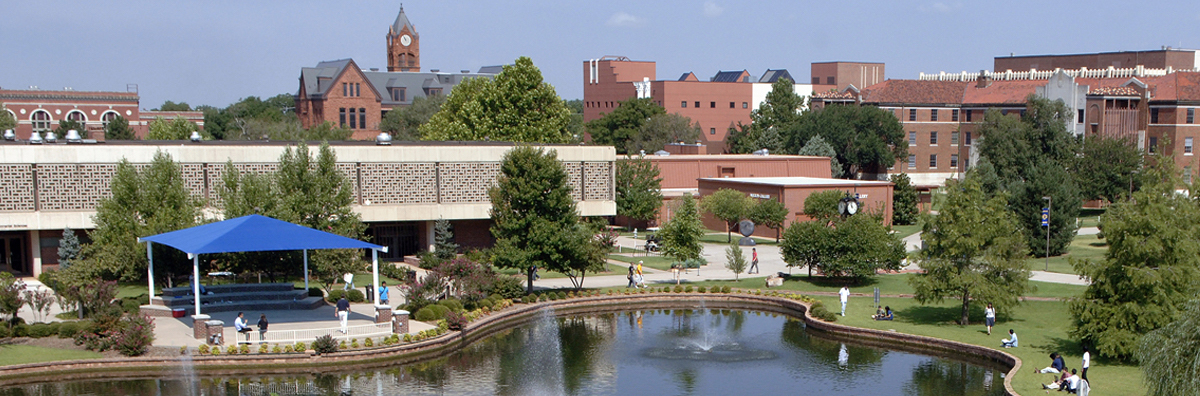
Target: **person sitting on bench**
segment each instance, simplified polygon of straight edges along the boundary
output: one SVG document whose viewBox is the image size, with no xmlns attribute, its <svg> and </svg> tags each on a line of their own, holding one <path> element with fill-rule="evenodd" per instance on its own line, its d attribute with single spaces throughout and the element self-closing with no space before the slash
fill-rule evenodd
<svg viewBox="0 0 1200 396">
<path fill-rule="evenodd" d="M 246 342 L 249 343 L 250 339 L 249 340 L 251 330 L 248 326 L 244 316 L 244 312 L 239 312 L 235 320 L 234 324 L 235 328 L 238 333 L 244 333 L 246 337 Z"/>
</svg>

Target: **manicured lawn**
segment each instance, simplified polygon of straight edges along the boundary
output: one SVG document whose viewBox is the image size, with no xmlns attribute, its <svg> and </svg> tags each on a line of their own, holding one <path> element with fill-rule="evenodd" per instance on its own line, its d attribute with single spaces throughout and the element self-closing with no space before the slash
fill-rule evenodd
<svg viewBox="0 0 1200 396">
<path fill-rule="evenodd" d="M 1078 216 L 1080 228 L 1087 227 L 1098 227 L 1098 218 L 1105 213 L 1105 209 L 1081 209 L 1081 210 Z"/>
<path fill-rule="evenodd" d="M 0 366 L 54 361 L 82 359 L 97 359 L 103 356 L 99 353 L 95 352 L 24 345 L 0 345 Z"/>
<path fill-rule="evenodd" d="M 881 295 L 910 295 L 914 293 L 913 289 L 908 283 L 908 279 L 916 275 L 910 274 L 897 274 L 895 275 L 881 275 L 869 278 L 858 284 L 850 284 L 851 292 L 872 295 L 875 287 L 879 287 Z M 816 276 L 810 278 L 802 273 L 796 273 L 785 280 L 783 287 L 771 289 L 804 292 L 821 292 L 836 293 L 845 282 L 841 279 L 833 279 Z M 1066 298 L 1080 295 L 1087 287 L 1083 286 L 1031 281 L 1031 285 L 1035 286 L 1037 290 L 1027 295 L 1033 297 Z M 765 281 L 761 278 L 755 278 L 736 281 L 713 281 L 691 282 L 691 285 L 710 287 L 716 285 L 747 289 L 765 289 Z"/>
<path fill-rule="evenodd" d="M 912 235 L 921 231 L 923 226 L 924 225 L 917 223 L 919 224 L 905 225 L 896 225 L 892 226 L 892 229 L 897 236 L 902 239 Z"/>
<path fill-rule="evenodd" d="M 618 266 L 607 262 L 606 266 L 607 270 L 603 272 L 596 273 L 590 272 L 585 275 L 588 277 L 596 276 L 615 275 L 627 271 L 624 267 Z M 568 277 L 564 274 L 558 272 L 541 270 L 543 271 L 539 271 L 539 276 L 544 279 L 563 278 Z M 501 274 L 510 275 L 525 275 L 524 271 L 513 268 L 496 268 L 496 271 Z"/>
<path fill-rule="evenodd" d="M 723 233 L 719 234 L 706 234 L 700 238 L 703 243 L 727 245 L 730 244 L 728 237 Z M 755 236 L 753 238 L 758 245 L 776 245 L 775 238 L 763 238 Z M 742 235 L 735 232 L 732 236 L 732 243 L 737 243 L 742 237 Z"/>
<path fill-rule="evenodd" d="M 1078 260 L 1086 259 L 1103 260 L 1108 247 L 1104 240 L 1099 239 L 1096 235 L 1078 235 L 1072 242 L 1067 254 L 1059 256 L 1051 256 L 1049 260 L 1049 272 L 1075 274 L 1074 268 L 1070 264 L 1069 259 L 1074 258 Z M 1028 262 L 1032 270 L 1046 270 L 1046 259 L 1044 258 L 1030 258 Z"/>
<path fill-rule="evenodd" d="M 608 257 L 613 260 L 634 264 L 640 261 L 644 261 L 643 265 L 652 268 L 659 270 L 666 271 L 670 271 L 670 265 L 675 262 L 672 258 L 659 255 L 643 256 L 629 256 L 610 254 Z M 627 271 L 627 267 L 623 270 Z"/>
</svg>

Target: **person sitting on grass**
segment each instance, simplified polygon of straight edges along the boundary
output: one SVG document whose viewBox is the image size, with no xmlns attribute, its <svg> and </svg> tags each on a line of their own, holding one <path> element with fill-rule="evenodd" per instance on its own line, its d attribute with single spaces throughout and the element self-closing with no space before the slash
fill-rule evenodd
<svg viewBox="0 0 1200 396">
<path fill-rule="evenodd" d="M 1052 364 L 1049 366 L 1040 370 L 1035 369 L 1034 372 L 1037 373 L 1060 373 L 1065 371 L 1065 364 L 1062 358 L 1058 353 L 1054 352 L 1049 355 L 1052 360 Z"/>
<path fill-rule="evenodd" d="M 1018 338 L 1013 329 L 1009 329 L 1010 338 L 1002 339 L 1002 346 L 1005 348 L 1013 348 L 1018 347 Z"/>
<path fill-rule="evenodd" d="M 1065 382 L 1070 375 L 1071 374 L 1064 369 L 1062 373 L 1059 377 L 1049 384 L 1042 384 L 1043 389 L 1054 390 L 1059 390 Z"/>
<path fill-rule="evenodd" d="M 873 318 L 871 319 L 879 320 L 883 317 L 885 313 L 882 306 L 877 306 L 877 310 L 875 314 L 871 316 Z"/>
<path fill-rule="evenodd" d="M 880 311 L 875 315 L 871 316 L 876 320 L 883 320 L 890 321 L 894 319 L 893 313 L 889 305 Z"/>
<path fill-rule="evenodd" d="M 1070 374 L 1067 378 L 1063 380 L 1063 384 L 1061 385 L 1059 390 L 1065 390 L 1069 393 L 1077 393 L 1079 388 L 1080 378 L 1077 374 L 1076 370 L 1072 369 Z"/>
</svg>

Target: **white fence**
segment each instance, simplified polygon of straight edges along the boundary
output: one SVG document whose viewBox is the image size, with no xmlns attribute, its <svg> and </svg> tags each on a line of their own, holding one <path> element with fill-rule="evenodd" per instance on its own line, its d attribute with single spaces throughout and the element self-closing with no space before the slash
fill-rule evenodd
<svg viewBox="0 0 1200 396">
<path fill-rule="evenodd" d="M 238 343 L 268 343 L 291 344 L 298 342 L 310 342 L 323 335 L 330 335 L 336 340 L 349 340 L 353 338 L 383 337 L 392 335 L 392 324 L 389 322 L 372 324 L 347 326 L 347 333 L 343 334 L 340 327 L 317 329 L 289 330 L 268 330 L 261 339 L 260 333 L 256 331 L 245 333 L 235 333 Z"/>
<path fill-rule="evenodd" d="M 1047 80 L 1056 72 L 1060 71 L 1072 77 L 1081 78 L 1126 78 L 1163 76 L 1176 72 L 1185 72 L 1200 71 L 1200 68 L 1191 70 L 1175 70 L 1170 67 L 1163 69 L 1146 68 L 1140 65 L 1132 68 L 1119 68 L 1111 67 L 1100 69 L 1058 69 L 1050 71 L 1041 70 L 1017 71 L 1008 70 L 1004 71 L 986 71 L 982 73 L 993 80 Z M 933 74 L 920 73 L 917 80 L 938 81 L 974 81 L 978 79 L 981 73 L 972 72 L 949 73 L 943 72 Z"/>
</svg>

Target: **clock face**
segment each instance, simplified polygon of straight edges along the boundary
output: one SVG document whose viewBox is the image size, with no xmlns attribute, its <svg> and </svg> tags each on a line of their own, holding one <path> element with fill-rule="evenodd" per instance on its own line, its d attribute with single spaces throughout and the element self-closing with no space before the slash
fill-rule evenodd
<svg viewBox="0 0 1200 396">
<path fill-rule="evenodd" d="M 407 35 L 402 35 L 400 38 L 400 43 L 404 46 L 408 46 L 410 45 L 412 41 L 410 36 L 406 34 Z"/>
<path fill-rule="evenodd" d="M 856 213 L 858 208 L 858 203 L 855 201 L 849 201 L 847 204 L 847 212 L 852 215 Z"/>
</svg>

